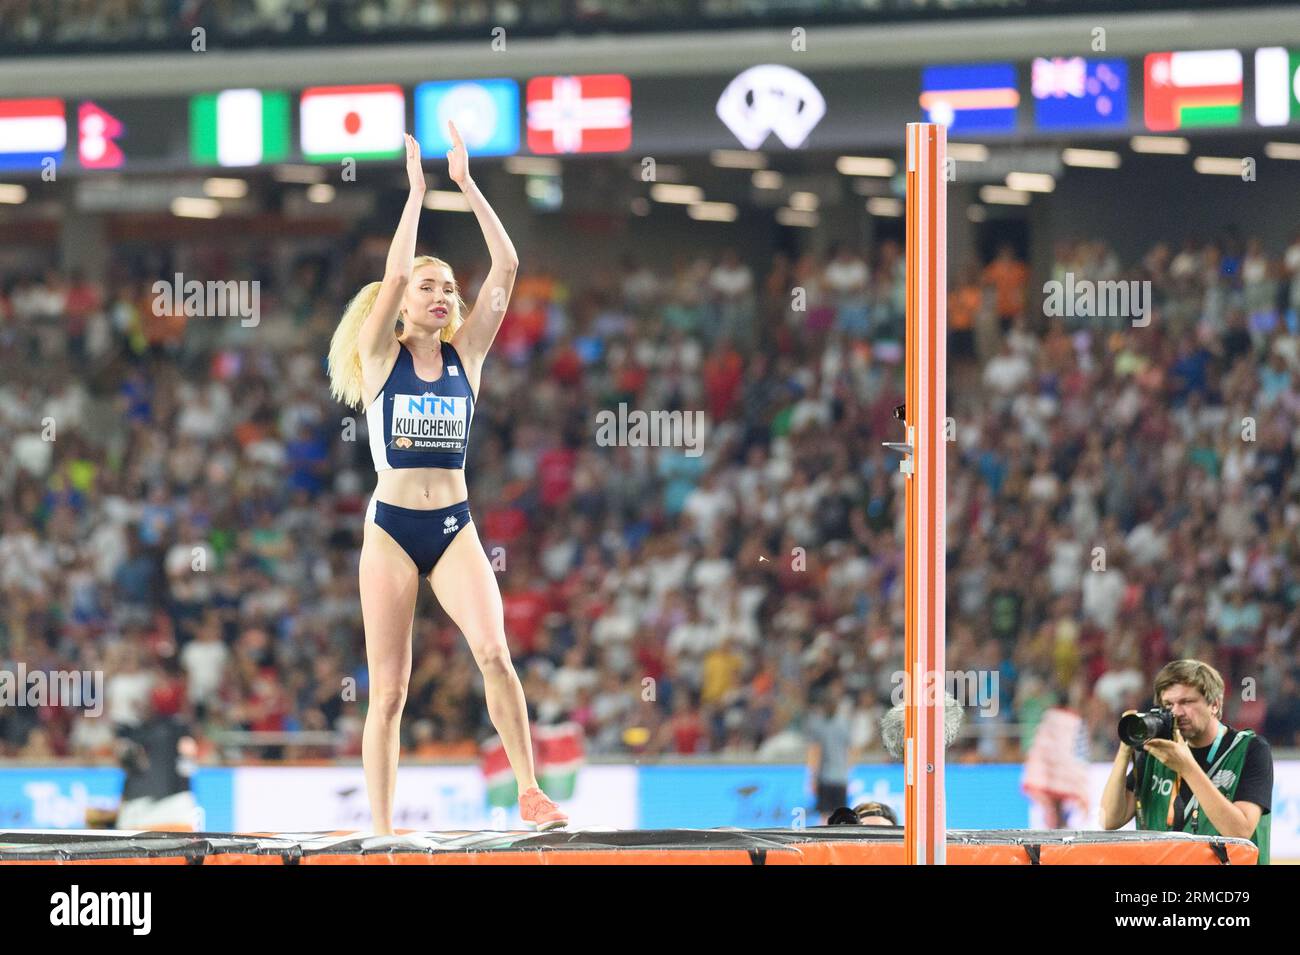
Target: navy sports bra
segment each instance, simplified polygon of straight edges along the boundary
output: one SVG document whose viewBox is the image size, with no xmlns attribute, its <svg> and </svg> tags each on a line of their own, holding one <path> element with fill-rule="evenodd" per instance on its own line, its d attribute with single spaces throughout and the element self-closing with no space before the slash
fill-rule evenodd
<svg viewBox="0 0 1300 955">
<path fill-rule="evenodd" d="M 443 371 L 441 377 L 431 382 L 420 379 L 416 374 L 411 353 L 404 345 L 400 345 L 397 359 L 379 394 L 365 410 L 373 462 L 376 470 L 429 467 L 455 469 L 463 468 L 474 405 L 474 395 L 459 357 L 452 344 L 442 341 Z"/>
</svg>

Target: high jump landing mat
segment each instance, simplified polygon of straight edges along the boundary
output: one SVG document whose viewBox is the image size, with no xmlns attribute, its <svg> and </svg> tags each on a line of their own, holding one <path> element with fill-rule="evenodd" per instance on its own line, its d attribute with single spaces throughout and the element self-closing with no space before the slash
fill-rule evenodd
<svg viewBox="0 0 1300 955">
<path fill-rule="evenodd" d="M 577 830 L 542 833 L 503 831 L 420 832 L 404 830 L 393 836 L 376 836 L 350 831 L 290 833 L 194 833 L 190 832 L 26 830 L 0 831 L 0 864 L 308 865 L 904 865 L 904 830 L 900 827 L 835 826 L 794 829 Z M 1247 840 L 1176 833 L 997 830 L 950 830 L 947 834 L 947 864 L 962 865 L 1255 865 L 1259 850 Z"/>
</svg>

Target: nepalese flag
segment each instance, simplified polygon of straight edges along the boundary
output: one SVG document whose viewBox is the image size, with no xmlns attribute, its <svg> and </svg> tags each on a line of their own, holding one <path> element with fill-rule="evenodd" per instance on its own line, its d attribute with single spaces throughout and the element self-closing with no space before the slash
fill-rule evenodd
<svg viewBox="0 0 1300 955">
<path fill-rule="evenodd" d="M 632 139 L 631 86 L 629 78 L 621 74 L 537 77 L 529 80 L 526 90 L 527 138 L 529 149 L 538 154 L 619 152 L 630 148 Z"/>
<path fill-rule="evenodd" d="M 1032 93 L 1035 103 L 1036 124 L 1040 128 L 1089 128 L 1122 127 L 1127 125 L 1127 65 L 1123 59 L 1091 60 L 1080 57 L 1066 58 L 1036 58 L 1032 65 Z"/>
<path fill-rule="evenodd" d="M 573 798 L 578 770 L 584 762 L 584 741 L 581 726 L 575 723 L 566 723 L 553 726 L 532 726 L 531 731 L 538 784 L 551 799 L 558 801 Z M 516 809 L 519 795 L 517 783 L 500 737 L 492 737 L 480 746 L 480 762 L 486 785 L 487 805 L 494 808 Z"/>
<path fill-rule="evenodd" d="M 1016 86 L 1015 67 L 1009 63 L 989 63 L 985 64 L 932 66 L 922 69 L 920 105 L 925 113 L 926 121 L 946 126 L 952 131 L 1012 131 L 1016 128 L 1019 96 Z"/>
<path fill-rule="evenodd" d="M 0 169 L 21 170 L 25 169 L 40 170 L 45 159 L 52 158 L 57 165 L 63 161 L 68 135 L 64 100 L 55 98 L 0 100 Z"/>
<path fill-rule="evenodd" d="M 125 127 L 117 117 L 91 102 L 83 102 L 78 108 L 78 156 L 81 167 L 87 169 L 115 169 L 124 165 L 126 156 L 115 140 L 125 134 Z"/>
<path fill-rule="evenodd" d="M 1261 126 L 1281 126 L 1300 120 L 1300 51 L 1277 47 L 1257 49 L 1255 56 L 1255 75 L 1256 119 Z"/>
<path fill-rule="evenodd" d="M 1243 70 L 1241 52 L 1230 50 L 1151 53 L 1145 57 L 1145 119 L 1147 127 L 1153 131 L 1167 131 L 1194 127 L 1227 126 L 1240 124 L 1243 95 Z"/>
<path fill-rule="evenodd" d="M 400 86 L 393 84 L 362 86 L 317 87 L 303 90 L 300 108 L 301 141 L 304 157 L 311 161 L 331 161 L 347 158 L 362 160 L 394 158 L 403 155 L 406 126 L 404 94 Z"/>
</svg>

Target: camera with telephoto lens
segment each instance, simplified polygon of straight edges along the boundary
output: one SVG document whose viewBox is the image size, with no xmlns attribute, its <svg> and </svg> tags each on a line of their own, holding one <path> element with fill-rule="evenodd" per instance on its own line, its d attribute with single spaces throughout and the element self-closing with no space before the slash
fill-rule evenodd
<svg viewBox="0 0 1300 955">
<path fill-rule="evenodd" d="M 1146 742 L 1155 739 L 1163 739 L 1172 740 L 1174 723 L 1173 714 L 1171 708 L 1160 708 L 1143 712 L 1133 713 L 1123 716 L 1118 723 L 1118 734 L 1122 742 L 1135 749 L 1141 749 Z"/>
</svg>

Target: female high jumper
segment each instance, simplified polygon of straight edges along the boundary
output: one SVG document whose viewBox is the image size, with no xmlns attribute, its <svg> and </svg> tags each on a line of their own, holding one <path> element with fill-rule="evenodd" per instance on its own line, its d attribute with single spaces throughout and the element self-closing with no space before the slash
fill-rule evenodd
<svg viewBox="0 0 1300 955">
<path fill-rule="evenodd" d="M 363 735 L 363 763 L 375 834 L 391 835 L 401 718 L 412 667 L 412 626 L 420 578 L 427 578 L 439 603 L 464 635 L 482 673 L 489 717 L 500 736 L 516 778 L 523 822 L 541 831 L 567 826 L 568 818 L 537 786 L 524 692 L 508 652 L 500 590 L 470 515 L 464 462 L 483 361 L 500 328 L 517 272 L 518 256 L 503 226 L 468 173 L 468 154 L 458 131 L 449 123 L 453 146 L 447 153 L 449 177 L 460 187 L 477 219 L 491 255 L 491 268 L 468 315 L 451 268 L 443 259 L 415 255 L 418 219 L 426 193 L 419 144 L 406 135 L 406 161 L 410 191 L 388 255 L 383 281 L 367 283 L 348 305 L 332 339 L 328 358 L 332 396 L 351 407 L 365 410 L 377 483 L 366 513 L 359 577 L 369 674 L 369 705 Z"/>
</svg>

